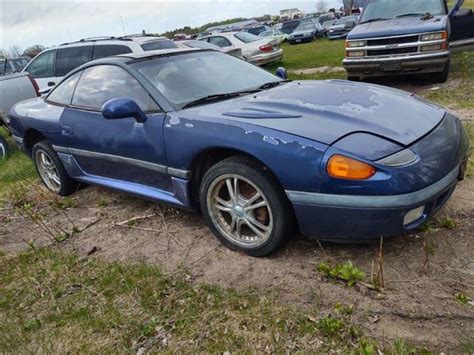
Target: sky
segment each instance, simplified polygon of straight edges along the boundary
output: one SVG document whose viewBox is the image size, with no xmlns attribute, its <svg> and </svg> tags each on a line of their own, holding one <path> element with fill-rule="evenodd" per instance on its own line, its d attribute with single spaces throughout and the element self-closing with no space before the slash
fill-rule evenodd
<svg viewBox="0 0 474 355">
<path fill-rule="evenodd" d="M 143 30 L 150 33 L 160 33 L 187 25 L 193 27 L 202 25 L 206 23 L 236 17 L 251 17 L 266 14 L 278 15 L 280 9 L 296 7 L 305 12 L 314 12 L 319 1 L 277 0 L 236 0 L 232 1 L 216 0 L 189 0 L 185 1 L 177 0 L 155 0 L 139 1 L 135 0 L 67 1 L 47 0 L 49 1 L 0 0 L 0 49 L 7 49 L 14 45 L 20 46 L 23 50 L 30 45 L 41 44 L 48 47 L 88 37 L 101 36 L 116 36 L 126 34 L 139 33 Z M 342 0 L 322 0 L 330 7 L 342 7 Z"/>
</svg>

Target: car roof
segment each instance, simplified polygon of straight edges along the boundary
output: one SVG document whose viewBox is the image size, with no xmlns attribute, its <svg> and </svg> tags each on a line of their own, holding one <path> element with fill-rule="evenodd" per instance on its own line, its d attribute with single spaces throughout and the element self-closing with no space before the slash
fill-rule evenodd
<svg viewBox="0 0 474 355">
<path fill-rule="evenodd" d="M 164 49 L 142 52 L 122 54 L 108 58 L 123 58 L 136 60 L 155 57 L 165 56 L 169 55 L 182 54 L 189 52 L 209 51 L 211 49 L 191 48 L 172 48 L 168 49 Z"/>
<path fill-rule="evenodd" d="M 77 41 L 64 43 L 58 46 L 53 47 L 47 49 L 55 49 L 59 48 L 80 46 L 87 45 L 95 44 L 100 42 L 102 44 L 126 44 L 126 42 L 137 42 L 138 44 L 142 44 L 148 42 L 159 40 L 163 40 L 170 41 L 168 38 L 160 36 L 138 34 L 134 35 L 118 36 L 119 37 L 111 36 L 107 36 L 84 38 Z"/>
</svg>

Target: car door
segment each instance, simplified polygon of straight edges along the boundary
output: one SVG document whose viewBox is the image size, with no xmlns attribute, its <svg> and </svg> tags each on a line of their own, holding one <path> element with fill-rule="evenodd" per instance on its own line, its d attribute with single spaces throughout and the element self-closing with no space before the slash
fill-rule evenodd
<svg viewBox="0 0 474 355">
<path fill-rule="evenodd" d="M 458 52 L 470 50 L 470 51 L 474 50 L 474 13 L 473 9 L 463 6 L 464 0 L 458 0 L 454 6 L 450 9 L 449 16 L 451 29 L 450 40 L 450 46 L 453 52 Z"/>
<path fill-rule="evenodd" d="M 72 154 L 83 172 L 88 176 L 93 178 L 112 179 L 121 183 L 131 184 L 139 184 L 170 191 L 170 179 L 166 172 L 166 159 L 162 134 L 162 128 L 165 115 L 138 81 L 121 67 L 110 65 L 100 65 L 86 68 L 80 78 L 75 89 L 71 104 L 66 107 L 60 119 L 60 129 L 63 140 L 63 144 L 68 153 Z M 147 120 L 141 124 L 132 117 L 114 120 L 107 120 L 102 116 L 101 109 L 104 103 L 111 99 L 124 97 L 131 98 L 137 103 L 147 116 Z"/>
<path fill-rule="evenodd" d="M 41 91 L 48 88 L 48 83 L 56 80 L 55 75 L 55 71 L 54 66 L 56 54 L 56 50 L 49 50 L 41 53 L 32 60 L 23 70 L 24 71 L 29 73 L 35 79 Z"/>
</svg>

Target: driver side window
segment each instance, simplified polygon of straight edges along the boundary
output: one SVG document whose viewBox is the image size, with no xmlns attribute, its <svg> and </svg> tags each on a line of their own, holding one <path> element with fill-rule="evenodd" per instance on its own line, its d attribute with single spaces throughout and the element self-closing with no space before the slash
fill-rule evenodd
<svg viewBox="0 0 474 355">
<path fill-rule="evenodd" d="M 232 45 L 229 40 L 224 37 L 220 36 L 216 36 L 218 37 L 210 37 L 209 39 L 209 43 L 211 43 L 222 48 L 225 47 L 231 46 Z"/>
<path fill-rule="evenodd" d="M 72 105 L 95 110 L 101 110 L 104 103 L 115 98 L 122 98 L 126 97 L 134 100 L 144 112 L 156 111 L 160 111 L 158 106 L 139 82 L 123 69 L 119 67 L 111 65 L 100 65 L 85 69 L 83 74 L 80 79 L 73 96 Z"/>
</svg>

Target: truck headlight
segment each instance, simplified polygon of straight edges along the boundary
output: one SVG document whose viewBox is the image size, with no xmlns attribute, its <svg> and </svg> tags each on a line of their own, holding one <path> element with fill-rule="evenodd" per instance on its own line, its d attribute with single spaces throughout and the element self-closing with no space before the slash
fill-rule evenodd
<svg viewBox="0 0 474 355">
<path fill-rule="evenodd" d="M 346 48 L 351 48 L 364 47 L 365 45 L 365 41 L 347 41 L 346 46 Z"/>
<path fill-rule="evenodd" d="M 438 32 L 440 33 L 435 33 L 425 34 L 421 36 L 421 41 L 430 41 L 447 39 L 447 32 Z"/>
<path fill-rule="evenodd" d="M 365 53 L 363 52 L 365 51 L 347 51 L 346 56 L 349 57 L 363 57 Z"/>
</svg>

